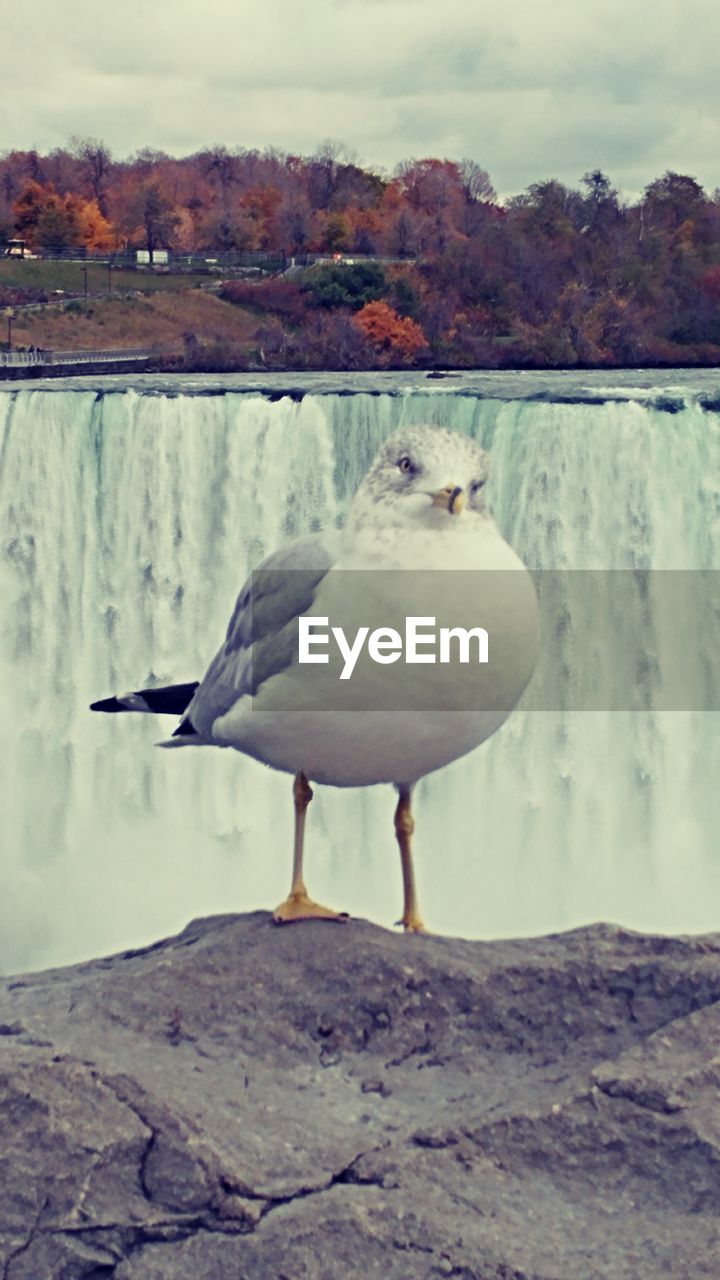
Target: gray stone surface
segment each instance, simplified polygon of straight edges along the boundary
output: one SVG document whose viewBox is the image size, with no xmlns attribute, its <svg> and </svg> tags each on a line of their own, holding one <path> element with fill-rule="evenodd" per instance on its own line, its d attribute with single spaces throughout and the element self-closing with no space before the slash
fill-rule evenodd
<svg viewBox="0 0 720 1280">
<path fill-rule="evenodd" d="M 0 994 L 0 1275 L 3 1280 L 432 1280 L 686 1280 L 720 1276 L 720 937 L 656 939 L 601 925 L 543 939 L 486 943 L 395 935 L 362 922 L 273 927 L 265 913 L 195 921 L 179 936 L 138 952 L 6 981 Z"/>
</svg>

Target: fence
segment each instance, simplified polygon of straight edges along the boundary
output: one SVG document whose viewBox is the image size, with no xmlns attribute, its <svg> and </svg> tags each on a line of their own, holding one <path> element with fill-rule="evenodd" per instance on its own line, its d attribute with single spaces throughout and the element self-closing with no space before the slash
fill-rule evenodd
<svg viewBox="0 0 720 1280">
<path fill-rule="evenodd" d="M 28 365 L 35 365 L 45 363 L 45 354 L 38 351 L 11 351 L 9 352 L 0 352 L 0 367 L 16 367 Z"/>
<path fill-rule="evenodd" d="M 159 354 L 158 349 L 136 348 L 132 349 L 60 351 L 42 350 L 0 352 L 0 367 L 46 366 L 136 362 L 156 358 Z"/>
<path fill-rule="evenodd" d="M 289 253 L 281 251 L 242 251 L 238 250 L 189 252 L 178 250 L 164 250 L 163 262 L 137 262 L 136 250 L 100 251 L 78 247 L 59 249 L 43 248 L 38 251 L 38 257 L 45 261 L 65 261 L 114 266 L 118 268 L 147 270 L 153 268 L 163 270 L 169 268 L 212 272 L 220 268 L 255 268 L 270 272 L 283 271 L 293 262 L 297 267 L 336 261 L 395 263 L 407 263 L 415 260 L 413 255 L 383 255 L 346 251 L 336 254 L 326 251 L 322 253 Z"/>
<path fill-rule="evenodd" d="M 111 265 L 118 268 L 155 267 L 161 269 L 169 265 L 197 269 L 207 269 L 219 266 L 256 267 L 269 270 L 281 270 L 286 261 L 286 255 L 281 251 L 217 251 L 211 250 L 191 252 L 178 250 L 163 250 L 162 262 L 138 262 L 136 249 L 110 251 L 88 250 L 84 245 L 60 249 L 40 246 L 33 260 L 78 262 L 90 264 Z M 18 256 L 10 259 L 17 262 L 25 260 Z M 0 242 L 0 259 L 2 256 L 2 246 Z"/>
<path fill-rule="evenodd" d="M 46 351 L 42 353 L 43 358 L 41 362 L 52 365 L 63 364 L 71 364 L 134 361 L 153 358 L 159 354 L 156 349 L 136 348 L 132 349 L 104 350 L 56 351 Z"/>
</svg>

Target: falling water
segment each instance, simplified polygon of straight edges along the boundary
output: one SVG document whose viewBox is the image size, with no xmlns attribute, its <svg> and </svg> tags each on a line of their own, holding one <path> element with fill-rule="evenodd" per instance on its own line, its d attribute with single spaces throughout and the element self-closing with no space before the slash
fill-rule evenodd
<svg viewBox="0 0 720 1280">
<path fill-rule="evenodd" d="M 215 394 L 145 394 L 141 390 L 5 390 L 0 393 L 0 667 L 4 708 L 0 803 L 1 839 L 0 962 L 5 970 L 59 963 L 145 942 L 181 927 L 191 916 L 272 906 L 288 889 L 292 813 L 288 779 L 230 751 L 152 749 L 173 723 L 140 716 L 108 717 L 89 715 L 88 702 L 109 692 L 200 676 L 221 640 L 234 597 L 253 564 L 285 539 L 338 522 L 380 441 L 401 422 L 432 421 L 466 430 L 493 452 L 492 502 L 500 528 L 534 568 L 720 568 L 720 417 L 690 394 L 669 413 L 651 395 L 569 404 L 411 389 L 402 394 L 307 394 L 301 400 L 230 390 Z M 539 933 L 603 917 L 637 928 L 673 931 L 720 928 L 720 803 L 717 782 L 719 714 L 708 712 L 544 712 L 522 709 L 479 751 L 419 784 L 417 858 L 423 910 L 433 929 L 469 936 Z M 390 791 L 319 791 L 311 810 L 306 870 L 314 897 L 389 925 L 399 913 L 400 889 Z"/>
</svg>

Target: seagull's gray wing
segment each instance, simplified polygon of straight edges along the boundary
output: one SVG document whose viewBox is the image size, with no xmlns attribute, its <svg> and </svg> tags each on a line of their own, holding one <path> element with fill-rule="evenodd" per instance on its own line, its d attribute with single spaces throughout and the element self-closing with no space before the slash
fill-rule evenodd
<svg viewBox="0 0 720 1280">
<path fill-rule="evenodd" d="M 336 559 L 335 533 L 327 532 L 295 540 L 272 554 L 252 573 L 238 596 L 224 642 L 196 691 L 176 734 L 210 736 L 215 720 L 229 711 L 240 697 L 254 694 L 266 679 L 289 666 L 297 652 L 297 618 L 310 609 L 318 587 Z"/>
</svg>

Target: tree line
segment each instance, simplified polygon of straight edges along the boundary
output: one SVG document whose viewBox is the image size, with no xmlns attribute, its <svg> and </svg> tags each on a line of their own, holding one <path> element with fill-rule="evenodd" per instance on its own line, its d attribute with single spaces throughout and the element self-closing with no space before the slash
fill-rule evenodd
<svg viewBox="0 0 720 1280">
<path fill-rule="evenodd" d="M 301 281 L 285 277 L 258 284 L 227 283 L 225 297 L 263 313 L 264 361 L 360 367 L 372 351 L 378 364 L 445 364 L 465 367 L 672 364 L 720 364 L 720 192 L 707 193 L 693 177 L 670 171 L 649 184 L 637 200 L 624 199 L 604 172 L 590 169 L 573 188 L 550 178 L 509 199 L 498 200 L 488 173 L 477 162 L 429 158 L 404 161 L 389 175 L 359 165 L 339 144 L 325 143 L 310 157 L 213 147 L 179 159 L 148 148 L 121 162 L 96 138 L 77 138 L 52 154 L 12 150 L 0 157 L 0 240 L 20 236 L 37 250 L 80 246 L 99 251 L 162 247 L 204 254 L 233 250 L 287 254 L 369 255 L 396 259 L 394 265 L 364 264 L 317 268 Z"/>
</svg>

